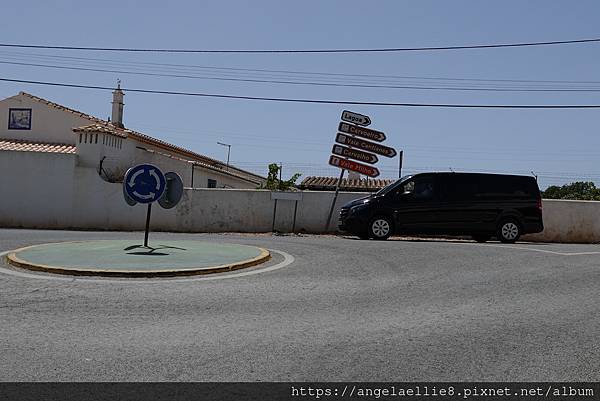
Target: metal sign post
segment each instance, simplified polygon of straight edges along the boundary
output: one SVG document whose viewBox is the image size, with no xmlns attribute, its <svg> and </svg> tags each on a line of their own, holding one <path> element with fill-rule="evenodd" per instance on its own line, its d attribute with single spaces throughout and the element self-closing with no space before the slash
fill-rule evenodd
<svg viewBox="0 0 600 401">
<path fill-rule="evenodd" d="M 123 192 L 125 200 L 128 205 L 133 206 L 139 203 L 148 205 L 147 209 L 145 226 L 144 241 L 144 247 L 148 248 L 148 242 L 151 214 L 151 207 L 153 202 L 158 201 L 159 205 L 166 209 L 174 207 L 181 199 L 183 191 L 183 184 L 179 175 L 172 172 L 163 175 L 159 168 L 150 164 L 141 164 L 131 168 L 126 172 L 123 183 Z"/>
<path fill-rule="evenodd" d="M 402 149 L 399 153 L 399 177 L 397 178 L 402 178 L 402 174 L 403 158 L 403 153 Z"/>
<path fill-rule="evenodd" d="M 164 176 L 158 167 L 148 164 L 142 164 L 131 168 L 126 173 L 123 181 L 126 202 L 131 205 L 134 202 L 144 204 L 148 204 L 146 219 L 144 239 L 144 247 L 148 247 L 149 228 L 151 213 L 151 206 L 152 202 L 156 201 L 165 193 L 166 181 Z"/>
<path fill-rule="evenodd" d="M 144 243 L 144 247 L 148 247 L 149 228 L 151 213 L 151 209 L 152 203 L 149 203 L 147 209 L 146 221 L 145 228 Z"/>
<path fill-rule="evenodd" d="M 344 174 L 345 170 L 343 168 L 340 173 L 340 175 L 336 184 L 335 192 L 334 196 L 328 216 L 326 226 L 326 230 L 328 230 L 333 212 L 334 211 L 339 191 L 340 184 Z"/>
</svg>

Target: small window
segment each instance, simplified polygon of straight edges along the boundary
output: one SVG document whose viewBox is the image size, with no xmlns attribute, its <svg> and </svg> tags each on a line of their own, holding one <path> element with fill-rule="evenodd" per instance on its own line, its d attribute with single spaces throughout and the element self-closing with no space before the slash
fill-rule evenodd
<svg viewBox="0 0 600 401">
<path fill-rule="evenodd" d="M 81 132 L 79 135 L 79 143 L 82 143 L 83 134 Z"/>
<path fill-rule="evenodd" d="M 95 144 L 99 143 L 98 142 L 98 134 L 95 134 Z"/>
<path fill-rule="evenodd" d="M 32 109 L 22 108 L 9 108 L 8 129 L 11 130 L 31 130 L 31 119 Z"/>
<path fill-rule="evenodd" d="M 210 188 L 216 188 L 217 186 L 217 181 L 213 179 L 208 179 L 208 183 L 207 187 Z"/>
</svg>

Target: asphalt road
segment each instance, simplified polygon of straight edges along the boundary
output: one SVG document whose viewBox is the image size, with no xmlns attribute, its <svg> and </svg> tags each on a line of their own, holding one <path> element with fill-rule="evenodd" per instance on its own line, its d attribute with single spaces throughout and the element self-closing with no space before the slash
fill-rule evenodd
<svg viewBox="0 0 600 401">
<path fill-rule="evenodd" d="M 98 279 L 75 279 L 38 274 L 22 275 L 0 265 L 0 381 L 429 381 L 596 381 L 600 380 L 600 246 L 555 244 L 478 244 L 466 241 L 360 241 L 347 237 L 151 233 L 151 239 L 189 239 L 257 245 L 293 255 L 294 263 L 278 268 L 285 258 L 276 252 L 270 270 L 226 279 L 140 279 L 133 281 Z M 0 230 L 0 252 L 36 243 L 86 239 L 142 238 L 142 233 Z"/>
</svg>

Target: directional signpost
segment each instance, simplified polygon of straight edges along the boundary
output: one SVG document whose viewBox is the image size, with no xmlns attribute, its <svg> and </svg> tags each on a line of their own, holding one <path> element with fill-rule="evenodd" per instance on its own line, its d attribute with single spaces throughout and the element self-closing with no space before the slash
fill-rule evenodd
<svg viewBox="0 0 600 401">
<path fill-rule="evenodd" d="M 376 155 L 358 150 L 339 145 L 334 145 L 332 149 L 332 153 L 338 155 L 352 159 L 357 160 L 371 164 L 374 164 L 378 162 L 378 158 Z"/>
<path fill-rule="evenodd" d="M 349 160 L 337 157 L 338 156 L 331 155 L 330 157 L 329 164 L 343 169 L 355 171 L 373 178 L 379 176 L 380 172 L 376 167 L 366 165 Z"/>
<path fill-rule="evenodd" d="M 347 170 L 355 171 L 368 177 L 375 177 L 379 176 L 379 170 L 374 167 L 359 163 L 348 159 L 353 159 L 363 163 L 375 164 L 380 160 L 374 153 L 387 157 L 393 157 L 397 154 L 395 149 L 376 143 L 385 141 L 386 137 L 383 132 L 364 127 L 371 125 L 371 118 L 362 114 L 356 113 L 352 111 L 344 110 L 341 117 L 342 121 L 338 126 L 338 132 L 334 140 L 341 145 L 334 145 L 330 152 L 334 155 L 329 156 L 329 164 L 343 170 L 340 173 L 340 177 L 335 187 L 335 192 L 327 220 L 326 230 L 329 230 L 329 226 L 344 173 Z"/>
<path fill-rule="evenodd" d="M 386 135 L 382 132 L 353 125 L 344 122 L 340 122 L 338 129 L 341 132 L 347 133 L 353 135 L 358 136 L 363 138 L 380 142 L 384 141 L 386 139 Z"/>
<path fill-rule="evenodd" d="M 342 113 L 341 119 L 344 121 L 363 126 L 367 126 L 371 124 L 371 120 L 368 116 L 344 110 Z"/>
<path fill-rule="evenodd" d="M 339 123 L 338 130 L 335 140 L 339 145 L 334 144 L 329 161 L 330 165 L 337 167 L 341 169 L 330 211 L 327 220 L 326 230 L 328 230 L 331 219 L 339 191 L 339 187 L 343 177 L 345 170 L 350 170 L 373 178 L 379 176 L 380 172 L 376 167 L 363 164 L 358 162 L 364 162 L 371 164 L 375 164 L 380 160 L 375 154 L 391 158 L 397 155 L 396 149 L 376 143 L 386 141 L 386 135 L 382 132 L 364 127 L 371 125 L 371 120 L 368 116 L 346 110 L 343 110 L 341 117 L 342 122 Z"/>
<path fill-rule="evenodd" d="M 123 183 L 123 189 L 125 201 L 132 207 L 138 203 L 148 204 L 146 219 L 144 243 L 144 247 L 148 247 L 149 226 L 151 214 L 151 206 L 153 202 L 158 201 L 161 206 L 167 209 L 173 207 L 180 201 L 183 190 L 183 186 L 179 175 L 170 172 L 164 175 L 159 168 L 150 164 L 141 164 L 131 168 L 126 172 Z"/>
<path fill-rule="evenodd" d="M 336 142 L 342 144 L 343 144 L 365 150 L 385 156 L 390 158 L 396 156 L 396 151 L 390 147 L 349 136 L 344 134 L 338 133 L 336 137 Z"/>
</svg>

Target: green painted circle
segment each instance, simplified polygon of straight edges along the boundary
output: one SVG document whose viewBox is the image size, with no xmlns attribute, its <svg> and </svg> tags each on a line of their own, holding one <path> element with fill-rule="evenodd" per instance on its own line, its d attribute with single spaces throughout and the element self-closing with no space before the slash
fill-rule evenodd
<svg viewBox="0 0 600 401">
<path fill-rule="evenodd" d="M 144 248 L 139 242 L 130 240 L 101 240 L 97 241 L 67 242 L 38 245 L 23 249 L 15 253 L 16 257 L 29 264 L 39 265 L 68 270 L 108 270 L 113 271 L 152 272 L 168 270 L 182 270 L 209 269 L 218 266 L 242 263 L 259 257 L 262 253 L 262 249 L 252 246 L 233 244 L 191 241 L 151 241 L 149 248 Z"/>
</svg>

